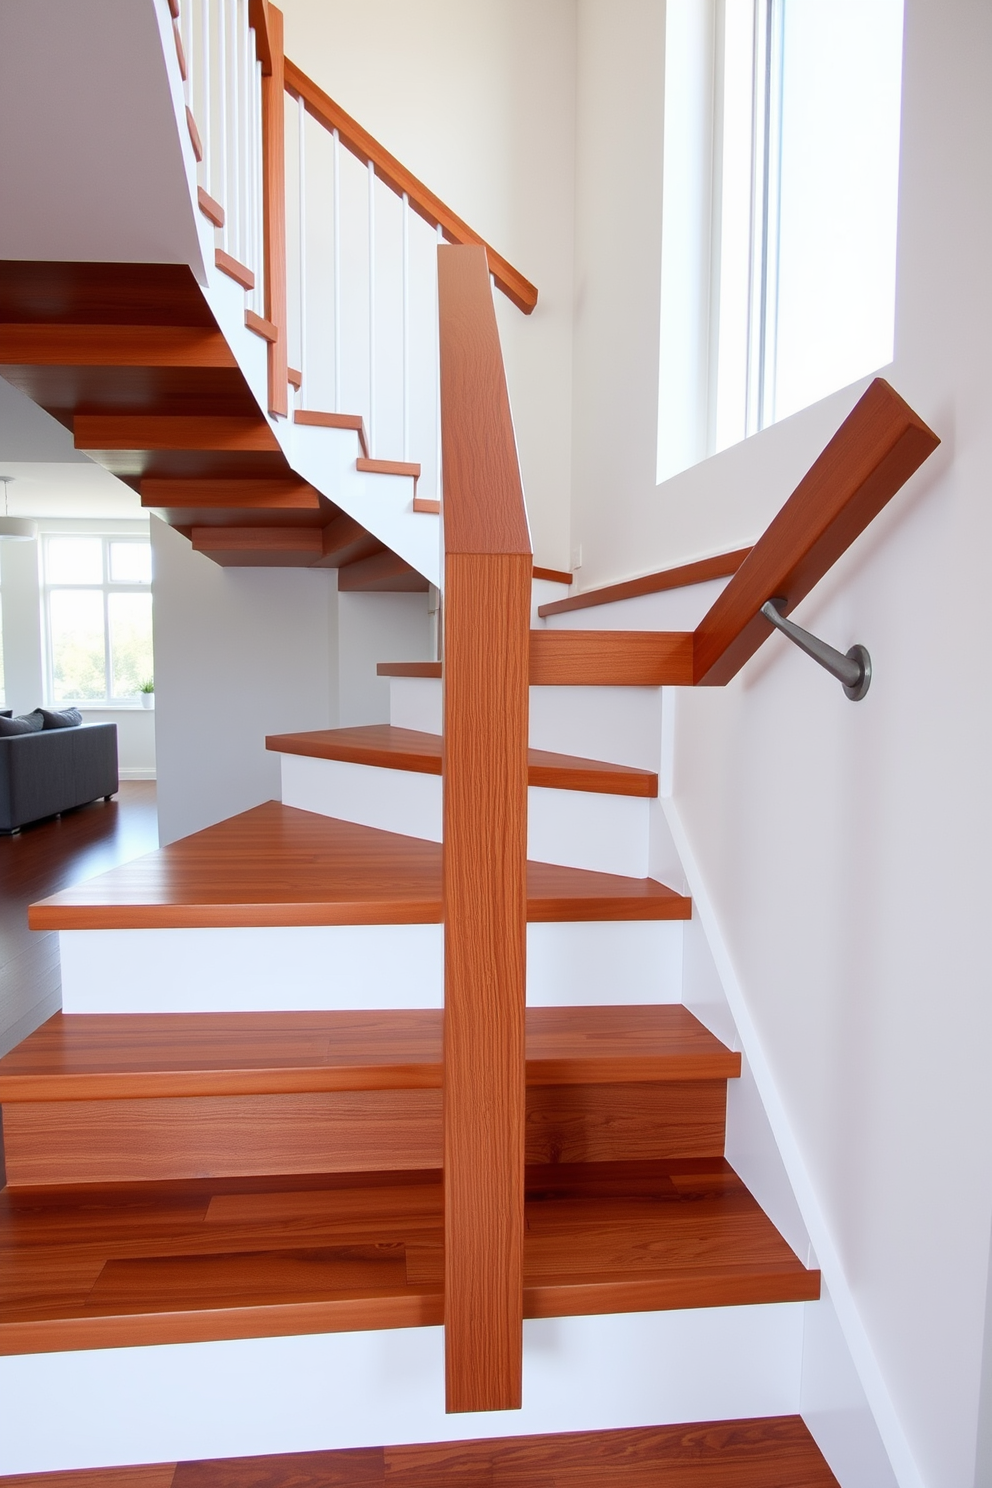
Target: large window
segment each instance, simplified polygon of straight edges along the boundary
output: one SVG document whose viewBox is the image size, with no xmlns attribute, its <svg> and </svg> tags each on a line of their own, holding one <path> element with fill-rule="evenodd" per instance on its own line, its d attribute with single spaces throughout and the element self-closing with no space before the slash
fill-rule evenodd
<svg viewBox="0 0 992 1488">
<path fill-rule="evenodd" d="M 667 0 L 661 349 L 658 477 L 659 481 L 885 365 L 893 354 L 897 195 L 901 88 L 902 0 Z"/>
<path fill-rule="evenodd" d="M 116 536 L 47 535 L 44 540 L 43 558 L 49 694 L 56 703 L 110 702 L 121 703 L 136 699 L 143 683 L 152 679 L 151 553 L 147 540 Z"/>
</svg>

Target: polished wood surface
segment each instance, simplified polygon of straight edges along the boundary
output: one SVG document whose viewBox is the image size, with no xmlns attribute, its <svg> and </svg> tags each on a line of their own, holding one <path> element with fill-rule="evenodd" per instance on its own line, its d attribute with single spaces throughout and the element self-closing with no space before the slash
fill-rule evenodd
<svg viewBox="0 0 992 1488">
<path fill-rule="evenodd" d="M 192 526 L 190 536 L 193 550 L 204 554 L 220 565 L 234 567 L 296 567 L 313 563 L 322 556 L 322 536 L 320 528 L 307 526 L 278 527 L 268 526 L 246 528 L 224 525 Z"/>
<path fill-rule="evenodd" d="M 200 1180 L 181 1184 L 126 1184 L 54 1189 L 5 1189 L 0 1196 L 0 1353 L 16 1353 L 432 1324 L 442 1321 L 443 1197 L 439 1173 L 427 1172 Z M 557 1164 L 528 1169 L 523 1301 L 527 1316 L 552 1316 L 813 1299 L 819 1293 L 819 1275 L 804 1268 L 722 1157 L 649 1162 Z"/>
<path fill-rule="evenodd" d="M 135 1098 L 441 1088 L 442 1012 L 434 1009 L 353 1011 L 167 1014 L 56 1014 L 0 1061 L 0 1103 L 113 1100 Z M 527 1083 L 540 1086 L 728 1079 L 740 1074 L 741 1055 L 726 1048 L 681 1004 L 532 1008 L 526 1010 Z"/>
<path fill-rule="evenodd" d="M 285 87 L 284 28 L 282 12 L 265 0 L 249 0 L 256 31 L 256 49 L 262 65 L 263 243 L 265 271 L 265 318 L 277 329 L 278 335 L 268 346 L 268 407 L 271 414 L 285 418 L 289 410 L 288 386 L 285 149 Z"/>
<path fill-rule="evenodd" d="M 225 512 L 270 511 L 283 515 L 287 513 L 304 514 L 314 522 L 322 520 L 323 514 L 335 510 L 316 489 L 300 478 L 291 476 L 251 480 L 209 479 L 165 479 L 147 478 L 141 481 L 140 494 L 143 508 L 175 511 L 220 510 Z"/>
<path fill-rule="evenodd" d="M 378 177 L 398 195 L 408 197 L 411 208 L 433 227 L 441 227 L 449 243 L 481 246 L 486 253 L 487 267 L 501 291 L 523 312 L 529 314 L 537 304 L 537 289 L 435 195 L 293 63 L 286 58 L 286 87 L 293 97 L 302 99 L 308 112 L 329 130 L 337 130 L 342 144 L 365 165 L 372 164 Z"/>
<path fill-rule="evenodd" d="M 442 774 L 442 736 L 377 724 L 266 737 L 266 748 L 272 751 L 435 775 Z M 658 779 L 654 772 L 541 750 L 528 749 L 528 784 L 536 786 L 648 798 L 657 796 Z"/>
<path fill-rule="evenodd" d="M 223 206 L 201 186 L 197 187 L 197 200 L 200 210 L 219 228 L 223 228 L 226 219 Z"/>
<path fill-rule="evenodd" d="M 426 592 L 429 587 L 428 580 L 401 557 L 385 547 L 367 556 L 350 559 L 339 566 L 338 592 Z"/>
<path fill-rule="evenodd" d="M 530 637 L 530 685 L 648 686 L 690 685 L 692 680 L 693 633 L 534 630 Z"/>
<path fill-rule="evenodd" d="M 364 456 L 368 457 L 368 439 L 363 417 L 359 415 L 312 410 L 298 410 L 294 412 L 293 418 L 295 423 L 307 426 L 352 430 L 357 433 Z"/>
<path fill-rule="evenodd" d="M 273 323 L 249 309 L 245 311 L 245 326 L 249 330 L 271 343 L 277 342 L 279 334 L 278 329 Z"/>
<path fill-rule="evenodd" d="M 129 928 L 333 924 L 435 923 L 442 921 L 440 844 L 389 833 L 269 802 L 30 906 L 29 923 L 33 929 Z M 658 882 L 531 862 L 527 867 L 527 918 L 532 921 L 684 919 L 691 917 L 691 901 Z"/>
<path fill-rule="evenodd" d="M 175 20 L 173 26 L 173 35 L 180 72 L 183 81 L 187 80 L 187 67 L 185 54 L 179 29 L 178 24 Z"/>
<path fill-rule="evenodd" d="M 185 112 L 188 133 L 197 163 L 203 162 L 203 150 L 201 137 L 193 113 L 187 105 Z"/>
<path fill-rule="evenodd" d="M 302 370 L 291 367 L 287 367 L 287 379 L 290 385 L 299 390 L 302 388 L 303 378 Z"/>
<path fill-rule="evenodd" d="M 255 283 L 255 276 L 253 271 L 224 250 L 215 249 L 215 267 L 236 281 L 247 291 L 254 289 Z"/>
<path fill-rule="evenodd" d="M 534 566 L 533 575 L 535 579 L 553 582 L 568 586 L 572 584 L 574 577 L 573 573 Z"/>
<path fill-rule="evenodd" d="M 63 324 L 57 322 L 27 323 L 0 324 L 0 363 L 11 365 L 113 367 L 237 368 L 237 362 L 220 331 L 203 326 Z"/>
<path fill-rule="evenodd" d="M 415 494 L 413 500 L 413 511 L 418 513 L 427 514 L 440 514 L 441 508 L 441 504 L 439 499 L 419 496 Z"/>
<path fill-rule="evenodd" d="M 322 529 L 322 556 L 316 566 L 339 567 L 382 550 L 384 546 L 353 518 L 341 512 Z"/>
<path fill-rule="evenodd" d="M 381 662 L 377 664 L 376 670 L 377 676 L 433 679 L 441 680 L 442 675 L 442 663 L 438 661 L 426 662 Z"/>
<path fill-rule="evenodd" d="M 100 450 L 259 451 L 281 453 L 277 440 L 264 419 L 205 415 L 183 417 L 141 414 L 76 414 L 73 422 L 74 442 L 77 449 Z"/>
<path fill-rule="evenodd" d="M 438 296 L 444 525 L 443 915 L 445 928 L 444 1048 L 445 1334 L 446 1410 L 516 1409 L 521 1406 L 525 1125 L 525 1041 L 527 882 L 528 641 L 533 559 L 485 248 L 441 246 L 438 251 Z"/>
<path fill-rule="evenodd" d="M 5 260 L 0 263 L 0 323 L 27 322 L 90 325 L 201 326 L 216 330 L 216 324 L 190 268 L 184 264 L 97 263 Z"/>
<path fill-rule="evenodd" d="M 352 1449 L 99 1470 L 0 1478 L 1 1488 L 388 1488 L 568 1488 L 733 1488 L 839 1488 L 800 1415 L 608 1430 Z"/>
<path fill-rule="evenodd" d="M 939 444 L 939 440 L 884 379 L 876 377 L 695 630 L 693 680 L 701 685 L 722 685 L 731 679 L 774 629 L 759 611 L 768 598 L 783 598 L 786 614 L 808 593 Z"/>
<path fill-rule="evenodd" d="M 751 551 L 750 547 L 692 562 L 629 580 L 589 590 L 564 599 L 539 606 L 538 614 L 542 617 L 588 608 L 702 583 L 734 574 Z"/>
<path fill-rule="evenodd" d="M 421 467 L 420 463 L 393 460 L 375 459 L 360 457 L 356 461 L 356 468 L 359 472 L 412 477 L 415 482 L 419 480 L 421 473 Z"/>
</svg>

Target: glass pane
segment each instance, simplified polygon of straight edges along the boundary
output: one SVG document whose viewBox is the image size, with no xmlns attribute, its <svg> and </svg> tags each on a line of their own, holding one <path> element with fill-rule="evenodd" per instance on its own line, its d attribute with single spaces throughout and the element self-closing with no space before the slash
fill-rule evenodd
<svg viewBox="0 0 992 1488">
<path fill-rule="evenodd" d="M 110 542 L 110 577 L 113 582 L 128 583 L 151 583 L 151 552 L 149 543 L 141 542 Z"/>
<path fill-rule="evenodd" d="M 98 538 L 49 538 L 46 549 L 48 583 L 55 584 L 103 584 L 103 571 L 102 540 Z"/>
<path fill-rule="evenodd" d="M 119 698 L 136 696 L 142 684 L 153 678 L 152 635 L 152 602 L 150 593 L 133 594 L 110 594 L 108 603 L 110 627 L 112 682 L 112 696 Z"/>
<path fill-rule="evenodd" d="M 102 591 L 56 590 L 50 594 L 50 615 L 53 670 L 53 693 L 55 701 L 101 699 L 106 696 L 103 603 Z"/>
<path fill-rule="evenodd" d="M 4 662 L 2 620 L 2 613 L 0 613 L 0 705 L 5 704 L 5 685 Z"/>
</svg>

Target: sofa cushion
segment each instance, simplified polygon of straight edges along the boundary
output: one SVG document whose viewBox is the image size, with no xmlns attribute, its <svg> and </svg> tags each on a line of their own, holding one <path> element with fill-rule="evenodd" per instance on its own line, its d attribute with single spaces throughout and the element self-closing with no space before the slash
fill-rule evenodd
<svg viewBox="0 0 992 1488">
<path fill-rule="evenodd" d="M 37 709 L 34 713 L 17 717 L 0 717 L 0 737 L 40 732 L 43 728 L 43 721 Z"/>
<path fill-rule="evenodd" d="M 81 725 L 82 721 L 82 715 L 78 708 L 71 707 L 63 710 L 49 710 L 40 707 L 34 711 L 41 715 L 43 729 L 74 727 Z"/>
</svg>

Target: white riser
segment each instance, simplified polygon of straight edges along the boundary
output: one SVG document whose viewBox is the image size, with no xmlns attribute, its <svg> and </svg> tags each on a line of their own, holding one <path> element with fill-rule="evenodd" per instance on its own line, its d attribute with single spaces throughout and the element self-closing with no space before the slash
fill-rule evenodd
<svg viewBox="0 0 992 1488">
<path fill-rule="evenodd" d="M 442 841 L 442 782 L 440 776 L 285 754 L 282 758 L 282 801 L 286 805 L 372 827 L 437 842 Z M 528 801 L 528 856 L 535 861 L 639 877 L 649 875 L 649 800 L 531 786 Z"/>
<path fill-rule="evenodd" d="M 531 687 L 530 692 L 530 747 L 649 769 L 657 771 L 660 751 L 662 688 L 597 687 Z M 391 678 L 390 683 L 390 723 L 394 726 L 438 734 L 443 732 L 442 685 L 439 679 Z"/>
<path fill-rule="evenodd" d="M 252 928 L 94 930 L 60 932 L 63 1008 L 69 1013 L 293 1011 L 435 1007 L 443 1006 L 443 927 L 437 924 Z M 539 923 L 528 927 L 527 998 L 533 1006 L 553 1006 L 677 1002 L 681 1000 L 683 925 L 679 922 Z"/>
<path fill-rule="evenodd" d="M 5 1405 L 0 1473 L 21 1473 L 89 1466 L 277 1453 L 780 1415 L 799 1412 L 804 1305 L 796 1303 L 527 1321 L 524 1325 L 524 1407 L 521 1411 L 444 1415 L 442 1328 L 418 1328 L 71 1352 L 0 1359 L 0 1393 Z"/>
</svg>

